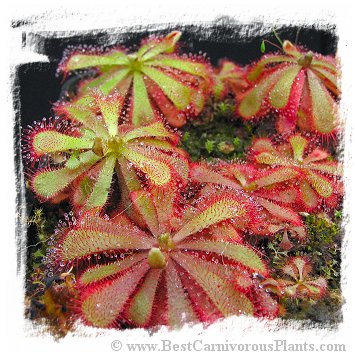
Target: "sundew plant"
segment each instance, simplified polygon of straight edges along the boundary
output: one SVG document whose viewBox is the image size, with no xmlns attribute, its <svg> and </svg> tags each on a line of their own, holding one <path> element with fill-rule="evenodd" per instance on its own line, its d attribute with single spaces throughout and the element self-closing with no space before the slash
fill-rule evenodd
<svg viewBox="0 0 355 357">
<path fill-rule="evenodd" d="M 26 316 L 35 322 L 43 324 L 56 336 L 63 336 L 78 323 L 103 329 L 154 328 L 164 326 L 175 329 L 201 322 L 207 325 L 231 316 L 244 315 L 267 319 L 302 320 L 335 323 L 341 320 L 340 259 L 343 186 L 340 153 L 342 126 L 338 111 L 340 70 L 336 52 L 336 39 L 331 32 L 301 28 L 285 28 L 245 40 L 239 37 L 237 31 L 230 41 L 217 36 L 213 47 L 201 32 L 178 27 L 153 33 L 127 36 L 122 40 L 107 44 L 94 36 L 86 44 L 84 36 L 78 43 L 67 41 L 53 64 L 52 79 L 61 89 L 44 118 L 25 118 L 21 133 L 21 150 L 25 172 L 28 238 L 26 285 Z M 330 41 L 327 46 L 319 46 L 317 36 Z"/>
</svg>

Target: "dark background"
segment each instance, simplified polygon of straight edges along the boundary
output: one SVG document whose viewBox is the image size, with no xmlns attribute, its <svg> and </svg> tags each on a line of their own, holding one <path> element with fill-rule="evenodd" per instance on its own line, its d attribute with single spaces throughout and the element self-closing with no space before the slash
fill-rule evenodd
<svg viewBox="0 0 355 357">
<path fill-rule="evenodd" d="M 39 33 L 23 32 L 23 44 L 30 42 L 38 53 L 48 55 L 50 63 L 30 63 L 21 65 L 16 68 L 15 79 L 15 85 L 18 90 L 14 91 L 18 120 L 23 127 L 35 121 L 52 115 L 51 108 L 52 104 L 58 100 L 61 94 L 63 83 L 62 75 L 56 75 L 56 70 L 65 50 L 69 46 L 75 46 L 88 45 L 106 47 L 118 44 L 134 49 L 138 46 L 141 39 L 153 34 L 164 35 L 173 30 L 180 30 L 183 34 L 180 42 L 181 52 L 188 53 L 206 53 L 213 65 L 217 65 L 220 58 L 227 58 L 243 65 L 258 59 L 261 55 L 260 44 L 265 39 L 279 45 L 271 26 L 260 23 L 254 23 L 247 25 L 242 25 L 227 17 L 223 17 L 210 24 L 197 26 L 191 25 L 168 24 L 155 31 L 156 26 L 138 27 L 107 30 L 98 30 L 77 34 L 69 34 L 45 32 Z M 311 50 L 325 55 L 335 54 L 337 46 L 336 28 L 332 24 L 321 28 L 313 26 L 298 27 L 290 26 L 276 27 L 276 31 L 283 41 L 288 39 L 294 43 L 299 30 L 298 43 Z M 278 50 L 266 42 L 266 52 Z M 13 22 L 12 26 L 17 27 L 22 24 Z"/>
</svg>

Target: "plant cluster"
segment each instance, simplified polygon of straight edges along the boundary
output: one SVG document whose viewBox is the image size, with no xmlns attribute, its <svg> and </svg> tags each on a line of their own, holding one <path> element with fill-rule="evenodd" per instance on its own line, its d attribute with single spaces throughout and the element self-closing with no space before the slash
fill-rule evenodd
<svg viewBox="0 0 355 357">
<path fill-rule="evenodd" d="M 56 118 L 35 123 L 23 132 L 23 150 L 31 189 L 39 200 L 53 205 L 69 200 L 72 211 L 49 239 L 45 262 L 47 277 L 43 277 L 42 309 L 65 325 L 66 314 L 93 326 L 105 328 L 148 327 L 166 325 L 174 328 L 193 322 L 209 323 L 226 316 L 242 314 L 273 318 L 283 314 L 282 299 L 286 297 L 319 300 L 327 294 L 327 280 L 321 276 L 311 277 L 310 258 L 290 251 L 294 244 L 305 246 L 311 238 L 303 217 L 325 211 L 331 214 L 339 207 L 343 193 L 340 163 L 320 144 L 323 137 L 335 142 L 339 125 L 337 117 L 338 69 L 334 58 L 322 56 L 285 41 L 281 44 L 283 53 L 266 54 L 255 64 L 242 67 L 230 61 L 223 62 L 214 70 L 205 57 L 180 55 L 177 46 L 181 33 L 176 31 L 164 37 L 148 37 L 135 52 L 118 46 L 104 51 L 84 48 L 67 51 L 58 69 L 65 77 L 79 71 L 95 69 L 95 77 L 81 81 L 73 98 L 54 104 Z M 202 128 L 215 118 L 203 122 L 210 102 L 222 118 L 236 116 L 248 126 L 251 119 L 273 118 L 279 136 L 255 138 L 253 131 L 249 130 L 250 148 L 243 143 L 244 138 L 230 135 L 230 141 L 206 140 L 204 150 L 209 153 L 220 152 L 221 156 L 239 152 L 232 160 L 215 160 L 211 162 L 193 162 L 183 147 L 189 146 L 189 137 L 176 130 L 187 123 L 202 121 Z M 280 245 L 286 254 L 280 269 L 285 278 L 281 279 L 263 253 L 262 238 L 274 243 L 282 233 Z M 224 123 L 227 132 L 236 119 Z"/>
</svg>

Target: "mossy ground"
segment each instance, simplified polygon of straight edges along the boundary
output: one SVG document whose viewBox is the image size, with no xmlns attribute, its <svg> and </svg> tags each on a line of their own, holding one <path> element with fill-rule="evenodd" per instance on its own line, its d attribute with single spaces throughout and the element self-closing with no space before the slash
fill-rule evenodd
<svg viewBox="0 0 355 357">
<path fill-rule="evenodd" d="M 223 160 L 244 159 L 246 150 L 249 145 L 254 134 L 255 125 L 243 123 L 241 119 L 237 119 L 234 114 L 235 109 L 234 104 L 232 99 L 227 99 L 223 101 L 210 101 L 201 115 L 197 119 L 190 122 L 184 127 L 181 143 L 181 147 L 189 153 L 192 161 L 205 160 L 209 161 L 217 158 Z"/>
</svg>

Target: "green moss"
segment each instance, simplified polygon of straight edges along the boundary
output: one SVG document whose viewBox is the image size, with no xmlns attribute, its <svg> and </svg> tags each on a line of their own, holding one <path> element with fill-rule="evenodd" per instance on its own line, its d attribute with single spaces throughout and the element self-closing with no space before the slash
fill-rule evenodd
<svg viewBox="0 0 355 357">
<path fill-rule="evenodd" d="M 41 284 L 38 283 L 38 276 L 41 275 L 43 284 L 45 265 L 43 262 L 47 252 L 49 239 L 58 223 L 57 213 L 55 209 L 45 204 L 43 205 L 38 204 L 33 208 L 32 215 L 27 219 L 28 229 L 28 234 L 30 238 L 28 242 L 27 261 L 27 289 L 33 293 Z"/>
<path fill-rule="evenodd" d="M 302 320 L 310 320 L 317 323 L 338 323 L 342 321 L 342 315 L 341 310 L 342 302 L 341 291 L 337 289 L 329 291 L 326 297 L 321 300 L 317 301 L 311 300 L 289 299 L 284 298 L 279 302 L 284 306 L 285 310 L 285 315 L 283 316 L 285 319 Z"/>
<path fill-rule="evenodd" d="M 274 239 L 267 244 L 267 254 L 270 258 L 271 268 L 274 269 L 279 269 L 283 267 L 285 263 L 286 259 L 289 255 L 289 251 L 283 250 L 279 245 L 282 239 L 282 235 L 280 234 L 276 234 Z"/>
<path fill-rule="evenodd" d="M 36 235 L 37 240 L 36 244 L 30 246 L 30 259 L 34 267 L 38 267 L 42 259 L 45 255 L 46 246 L 46 242 L 50 234 L 48 230 L 48 224 L 42 208 L 34 208 L 33 215 L 28 218 L 27 223 L 29 226 L 33 226 L 35 229 L 37 234 Z"/>
<path fill-rule="evenodd" d="M 305 246 L 304 251 L 312 256 L 312 261 L 314 265 L 315 272 L 327 279 L 329 288 L 332 289 L 340 289 L 341 246 L 341 217 L 338 212 L 331 221 L 325 214 L 313 215 L 307 216 L 305 221 L 307 228 L 309 240 Z"/>
<path fill-rule="evenodd" d="M 235 118 L 233 101 L 229 99 L 222 102 L 210 102 L 199 118 L 205 118 L 202 120 L 198 118 L 192 121 L 184 127 L 184 134 L 182 138 L 182 142 L 181 147 L 189 153 L 193 161 L 197 161 L 201 159 L 211 160 L 217 158 L 226 160 L 239 159 L 243 159 L 254 135 L 254 126 L 239 119 Z"/>
</svg>

